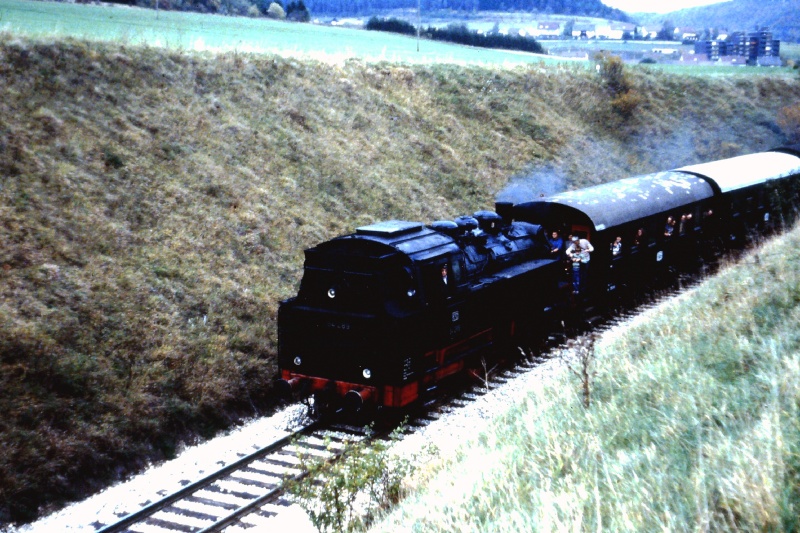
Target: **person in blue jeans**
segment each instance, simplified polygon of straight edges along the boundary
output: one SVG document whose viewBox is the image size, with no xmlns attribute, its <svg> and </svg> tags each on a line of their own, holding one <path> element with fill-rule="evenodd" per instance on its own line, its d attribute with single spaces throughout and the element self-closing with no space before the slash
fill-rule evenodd
<svg viewBox="0 0 800 533">
<path fill-rule="evenodd" d="M 569 247 L 566 253 L 572 264 L 573 274 L 573 293 L 576 294 L 586 288 L 588 277 L 588 271 L 591 255 L 594 249 L 590 242 L 586 239 L 582 239 L 577 236 L 573 236 Z"/>
</svg>

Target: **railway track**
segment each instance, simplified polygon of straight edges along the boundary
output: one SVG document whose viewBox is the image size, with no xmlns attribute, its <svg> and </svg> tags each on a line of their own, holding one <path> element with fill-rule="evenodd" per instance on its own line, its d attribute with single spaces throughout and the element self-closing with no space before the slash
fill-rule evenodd
<svg viewBox="0 0 800 533">
<path fill-rule="evenodd" d="M 261 521 L 270 519 L 289 503 L 284 497 L 285 481 L 298 480 L 305 476 L 299 457 L 305 455 L 333 461 L 346 450 L 347 443 L 368 437 L 354 429 L 324 427 L 316 421 L 282 438 L 176 491 L 129 514 L 110 524 L 94 524 L 97 533 L 141 532 L 155 533 L 162 532 L 203 533 L 223 530 L 237 524 L 244 528 L 253 528 Z"/>
<path fill-rule="evenodd" d="M 291 479 L 299 480 L 306 475 L 300 464 L 299 455 L 309 455 L 333 461 L 344 451 L 348 442 L 367 438 L 359 429 L 342 426 L 324 426 L 318 423 L 312 423 L 194 482 L 186 484 L 183 488 L 123 517 L 113 524 L 94 524 L 97 533 L 136 532 L 178 532 L 195 533 L 252 528 L 273 517 L 290 503 L 284 497 L 284 483 Z M 489 391 L 530 370 L 582 335 L 605 332 L 699 284 L 699 278 L 688 282 L 650 297 L 645 301 L 609 316 L 591 317 L 597 320 L 585 322 L 585 331 L 553 336 L 544 351 L 525 355 L 513 366 L 507 366 L 488 372 L 485 377 L 476 376 L 479 382 L 455 392 L 446 393 L 438 400 L 407 422 L 407 434 L 469 404 Z M 372 437 L 379 438 L 385 436 L 382 432 Z"/>
</svg>

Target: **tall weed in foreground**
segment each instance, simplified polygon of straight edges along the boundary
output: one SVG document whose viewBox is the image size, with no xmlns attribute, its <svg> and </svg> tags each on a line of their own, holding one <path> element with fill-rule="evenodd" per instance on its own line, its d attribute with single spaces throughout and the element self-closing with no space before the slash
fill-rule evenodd
<svg viewBox="0 0 800 533">
<path fill-rule="evenodd" d="M 623 333 L 606 335 L 595 344 L 597 374 L 592 381 L 592 403 L 587 410 L 574 375 L 564 368 L 556 379 L 544 383 L 463 451 L 463 461 L 440 473 L 431 484 L 372 530 L 413 531 L 681 531 L 704 530 L 733 531 L 797 531 L 800 508 L 800 302 L 800 271 L 785 250 L 800 246 L 800 229 L 778 242 L 770 243 L 682 300 L 658 310 L 649 320 Z"/>
<path fill-rule="evenodd" d="M 390 445 L 400 440 L 404 428 L 400 427 L 392 432 L 387 441 L 379 439 L 369 441 L 347 442 L 340 458 L 336 461 L 299 454 L 300 464 L 309 475 L 288 484 L 289 491 L 307 512 L 313 524 L 321 531 L 341 532 L 361 530 L 365 525 L 371 523 L 377 513 L 397 503 L 402 495 L 403 481 L 412 469 L 413 459 L 393 457 L 390 451 Z"/>
</svg>

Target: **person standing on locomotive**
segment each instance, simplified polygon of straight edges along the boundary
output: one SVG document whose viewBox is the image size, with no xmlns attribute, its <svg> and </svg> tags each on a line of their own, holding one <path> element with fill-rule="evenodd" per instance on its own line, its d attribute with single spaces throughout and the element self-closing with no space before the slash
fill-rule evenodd
<svg viewBox="0 0 800 533">
<path fill-rule="evenodd" d="M 567 255 L 573 264 L 573 286 L 574 292 L 584 291 L 587 285 L 589 265 L 591 257 L 591 253 L 594 252 L 594 248 L 587 239 L 582 239 L 577 236 L 573 236 L 571 245 L 567 250 Z M 577 288 L 575 288 L 576 282 L 576 269 L 577 271 Z"/>
<path fill-rule="evenodd" d="M 454 279 L 450 272 L 449 265 L 446 263 L 441 265 L 441 277 L 440 294 L 442 299 L 449 299 L 453 293 L 454 285 Z"/>
</svg>

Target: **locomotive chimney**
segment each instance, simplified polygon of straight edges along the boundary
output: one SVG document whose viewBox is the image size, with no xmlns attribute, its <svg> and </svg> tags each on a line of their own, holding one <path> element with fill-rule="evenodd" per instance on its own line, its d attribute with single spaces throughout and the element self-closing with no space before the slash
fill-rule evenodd
<svg viewBox="0 0 800 533">
<path fill-rule="evenodd" d="M 503 220 L 504 224 L 509 225 L 513 220 L 513 209 L 514 205 L 513 202 L 499 201 L 495 203 L 495 211 Z"/>
</svg>

